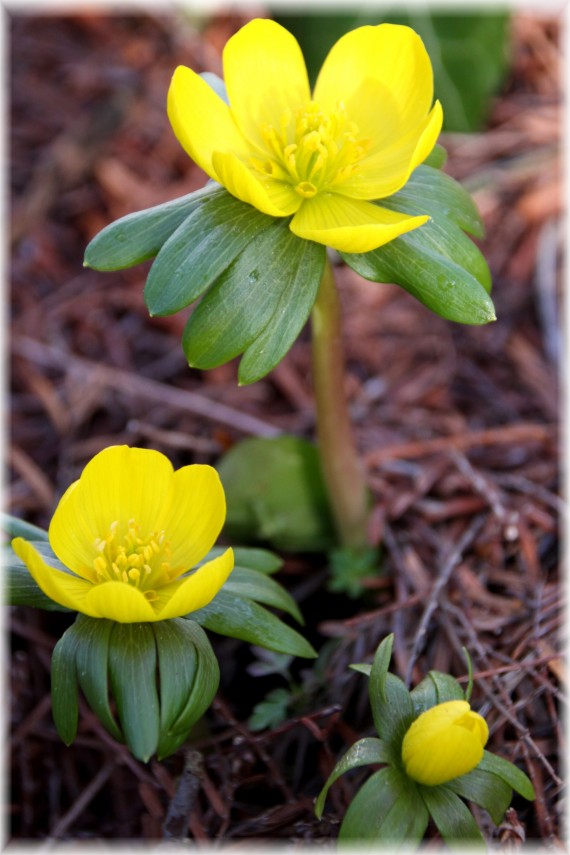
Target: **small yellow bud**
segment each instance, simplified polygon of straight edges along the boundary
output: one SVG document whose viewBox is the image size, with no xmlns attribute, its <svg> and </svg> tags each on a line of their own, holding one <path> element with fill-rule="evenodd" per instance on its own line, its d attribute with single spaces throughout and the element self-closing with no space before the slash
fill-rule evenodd
<svg viewBox="0 0 570 855">
<path fill-rule="evenodd" d="M 471 710 L 468 702 L 456 700 L 443 703 L 435 706 L 422 713 L 412 724 L 406 733 L 402 745 L 402 758 L 407 775 L 418 782 L 430 786 L 439 785 L 471 771 L 480 763 L 489 734 L 487 725 L 483 717 Z"/>
</svg>

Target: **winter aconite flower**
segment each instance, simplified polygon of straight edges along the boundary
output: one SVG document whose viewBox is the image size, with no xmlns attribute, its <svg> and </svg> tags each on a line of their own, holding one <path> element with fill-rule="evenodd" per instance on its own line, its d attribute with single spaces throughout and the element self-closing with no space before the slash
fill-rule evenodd
<svg viewBox="0 0 570 855">
<path fill-rule="evenodd" d="M 49 527 L 50 547 L 64 567 L 60 569 L 50 566 L 32 544 L 21 538 L 13 539 L 12 546 L 44 593 L 59 604 L 94 618 L 106 618 L 122 623 L 158 621 L 181 616 L 203 607 L 213 599 L 233 569 L 234 560 L 231 548 L 187 576 L 188 571 L 204 558 L 214 544 L 225 520 L 225 496 L 218 476 L 213 468 L 205 465 L 185 466 L 175 472 L 165 456 L 153 450 L 115 446 L 102 450 L 86 466 L 78 480 L 70 486 L 61 499 Z"/>
<path fill-rule="evenodd" d="M 477 713 L 471 710 L 468 701 L 454 700 L 439 704 L 422 713 L 411 725 L 405 735 L 402 745 L 402 758 L 407 775 L 419 783 L 430 786 L 442 784 L 471 771 L 480 763 L 489 733 L 485 720 Z"/>
<path fill-rule="evenodd" d="M 173 130 L 185 150 L 206 173 L 236 197 L 272 217 L 292 217 L 290 228 L 296 236 L 351 253 L 365 253 L 425 223 L 429 216 L 408 216 L 372 203 L 401 190 L 413 170 L 424 161 L 433 148 L 442 126 L 442 110 L 438 101 L 433 106 L 433 76 L 430 61 L 420 37 L 409 27 L 388 24 L 362 27 L 347 33 L 334 45 L 324 63 L 312 94 L 300 46 L 290 33 L 272 20 L 254 19 L 227 41 L 223 55 L 224 76 L 229 104 L 220 98 L 202 77 L 185 67 L 177 67 L 169 90 L 168 111 Z"/>
</svg>

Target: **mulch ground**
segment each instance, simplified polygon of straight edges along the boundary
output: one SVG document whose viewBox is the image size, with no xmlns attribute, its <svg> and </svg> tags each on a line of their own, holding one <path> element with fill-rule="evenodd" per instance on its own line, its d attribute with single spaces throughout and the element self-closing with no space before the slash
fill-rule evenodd
<svg viewBox="0 0 570 855">
<path fill-rule="evenodd" d="M 557 374 L 561 355 L 560 284 L 561 251 L 560 140 L 561 100 L 559 22 L 550 16 L 513 14 L 513 66 L 484 134 L 445 136 L 449 172 L 473 190 L 489 235 L 481 244 L 493 273 L 498 322 L 482 328 L 453 325 L 435 317 L 396 286 L 370 284 L 342 266 L 337 271 L 344 305 L 348 374 L 346 380 L 355 430 L 375 498 L 370 537 L 383 545 L 382 573 L 370 580 L 360 601 L 326 591 L 327 563 L 323 556 L 289 555 L 278 578 L 297 598 L 307 621 L 306 634 L 322 653 L 317 670 L 299 660 L 292 666 L 298 694 L 289 718 L 275 728 L 252 733 L 246 724 L 253 708 L 272 688 L 288 685 L 282 676 L 255 676 L 259 659 L 247 644 L 210 636 L 223 668 L 220 692 L 191 742 L 203 759 L 197 794 L 182 786 L 198 756 L 182 751 L 161 763 L 141 764 L 111 738 L 84 705 L 77 741 L 68 749 L 59 740 L 50 715 L 49 676 L 51 648 L 70 622 L 70 616 L 11 608 L 9 831 L 14 840 L 154 840 L 173 835 L 204 841 L 265 840 L 331 842 L 353 793 L 369 773 L 360 769 L 332 787 L 323 821 L 314 818 L 313 801 L 338 757 L 358 738 L 373 733 L 365 680 L 347 666 L 368 659 L 387 632 L 395 633 L 393 669 L 414 684 L 432 667 L 465 678 L 464 645 L 472 655 L 476 677 L 473 703 L 488 719 L 491 735 L 488 747 L 525 768 L 538 792 L 535 804 L 517 798 L 498 833 L 480 811 L 476 814 L 490 839 L 555 843 L 560 832 L 560 704 L 564 681 L 560 636 L 562 609 L 558 569 L 559 473 Z M 247 435 L 273 433 L 275 428 L 309 438 L 315 433 L 307 330 L 272 375 L 250 387 L 237 388 L 235 363 L 206 373 L 188 369 L 179 343 L 184 317 L 149 319 L 142 298 L 147 265 L 113 275 L 82 268 L 85 244 L 110 220 L 197 189 L 205 179 L 180 148 L 168 125 L 164 100 L 172 70 L 179 64 L 220 72 L 220 48 L 245 19 L 217 16 L 199 33 L 191 16 L 100 16 L 87 14 L 68 16 L 11 15 L 11 179 L 12 183 L 9 492 L 10 511 L 46 528 L 58 497 L 94 453 L 109 444 L 125 443 L 161 449 L 177 467 L 193 462 L 215 463 L 220 453 Z"/>
</svg>

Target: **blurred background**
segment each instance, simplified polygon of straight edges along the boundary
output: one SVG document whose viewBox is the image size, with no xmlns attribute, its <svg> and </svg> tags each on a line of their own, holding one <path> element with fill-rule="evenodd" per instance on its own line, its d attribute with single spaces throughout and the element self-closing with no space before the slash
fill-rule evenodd
<svg viewBox="0 0 570 855">
<path fill-rule="evenodd" d="M 348 663 L 367 660 L 386 633 L 395 632 L 394 668 L 417 682 L 430 667 L 465 676 L 461 647 L 470 649 L 477 678 L 474 702 L 491 724 L 490 748 L 519 764 L 531 776 L 539 797 L 533 806 L 518 800 L 499 832 L 479 815 L 489 837 L 508 844 L 559 839 L 559 710 L 563 677 L 560 655 L 558 377 L 561 354 L 561 20 L 554 14 L 488 7 L 479 12 L 422 9 L 394 16 L 370 10 L 284 14 L 282 8 L 258 7 L 211 13 L 188 10 L 112 14 L 95 8 L 63 14 L 13 13 L 8 17 L 10 137 L 10 415 L 7 486 L 8 511 L 45 528 L 61 494 L 95 452 L 117 442 L 156 448 L 169 456 L 175 468 L 193 462 L 214 463 L 241 438 L 285 432 L 313 439 L 314 425 L 308 330 L 269 378 L 238 389 L 235 363 L 205 373 L 187 368 L 179 340 L 188 313 L 150 320 L 144 306 L 143 288 L 149 264 L 107 275 L 82 268 L 84 248 L 98 231 L 117 217 L 184 195 L 202 186 L 206 178 L 182 151 L 168 124 L 165 105 L 170 76 L 178 64 L 222 74 L 221 51 L 228 38 L 252 16 L 273 16 L 298 37 L 313 79 L 329 47 L 348 28 L 388 20 L 412 25 L 423 38 L 434 65 L 436 94 L 445 110 L 446 171 L 472 191 L 488 233 L 480 244 L 492 270 L 498 322 L 485 327 L 460 327 L 437 318 L 397 287 L 366 282 L 342 265 L 337 270 L 344 310 L 350 407 L 374 498 L 371 539 L 383 545 L 381 574 L 365 581 L 365 595 L 357 600 L 334 589 L 325 555 L 287 552 L 279 579 L 296 597 L 307 620 L 306 634 L 321 653 L 316 669 L 265 655 L 233 640 L 211 637 L 223 667 L 219 697 L 192 740 L 204 756 L 204 772 L 187 831 L 196 840 L 254 839 L 319 841 L 333 839 L 351 796 L 367 775 L 360 769 L 332 790 L 323 822 L 314 819 L 313 801 L 338 757 L 356 739 L 372 732 L 364 678 L 348 671 Z M 115 744 L 84 706 L 78 739 L 70 749 L 60 744 L 50 716 L 49 667 L 52 647 L 72 619 L 67 615 L 10 608 L 11 743 L 8 824 L 13 839 L 159 839 L 184 763 L 184 753 L 144 766 Z M 449 561 L 454 566 L 424 638 L 417 635 L 422 613 Z"/>
</svg>

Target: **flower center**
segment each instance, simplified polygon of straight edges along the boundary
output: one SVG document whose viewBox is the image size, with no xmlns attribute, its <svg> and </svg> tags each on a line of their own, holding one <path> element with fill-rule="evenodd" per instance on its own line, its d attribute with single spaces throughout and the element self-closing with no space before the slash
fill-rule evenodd
<svg viewBox="0 0 570 855">
<path fill-rule="evenodd" d="M 345 105 L 339 102 L 335 111 L 328 113 L 323 112 L 315 101 L 311 101 L 307 106 L 294 112 L 287 111 L 281 116 L 279 129 L 269 124 L 262 125 L 261 131 L 271 157 L 265 161 L 252 157 L 252 163 L 256 169 L 265 175 L 292 184 L 298 194 L 306 199 L 343 182 L 357 171 L 359 162 L 370 146 L 370 141 L 359 137 L 358 127 L 347 118 Z"/>
<path fill-rule="evenodd" d="M 156 589 L 176 578 L 182 570 L 172 568 L 170 543 L 166 540 L 164 529 L 142 537 L 140 527 L 134 519 L 130 519 L 122 532 L 118 521 L 112 522 L 105 538 L 97 538 L 93 544 L 97 554 L 93 561 L 91 579 L 96 584 L 111 581 L 118 581 L 135 586 L 141 590 L 150 602 L 157 598 Z"/>
</svg>

